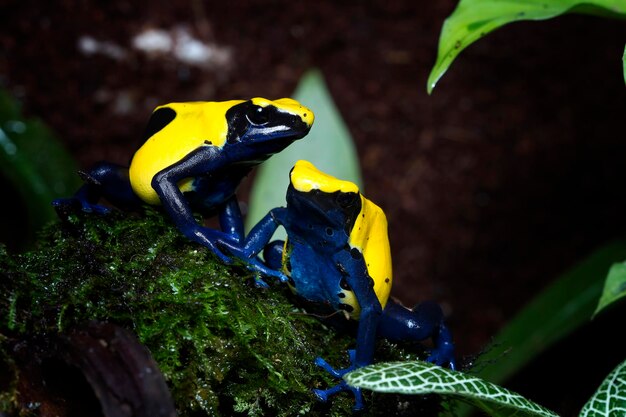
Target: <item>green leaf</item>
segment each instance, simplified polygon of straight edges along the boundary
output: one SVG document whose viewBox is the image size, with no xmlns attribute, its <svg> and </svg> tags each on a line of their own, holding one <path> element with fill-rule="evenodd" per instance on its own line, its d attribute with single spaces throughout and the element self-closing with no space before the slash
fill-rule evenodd
<svg viewBox="0 0 626 417">
<path fill-rule="evenodd" d="M 73 193 L 78 186 L 79 180 L 75 163 L 50 132 L 40 121 L 23 117 L 16 102 L 4 92 L 0 90 L 0 175 L 13 189 L 21 202 L 13 201 L 4 204 L 20 204 L 25 208 L 27 224 L 24 226 L 23 235 L 30 237 L 43 225 L 56 217 L 51 204 L 53 199 Z M 7 220 L 15 222 L 16 218 Z"/>
<path fill-rule="evenodd" d="M 619 241 L 605 246 L 596 251 L 572 269 L 561 276 L 521 310 L 519 314 L 495 337 L 490 350 L 480 357 L 480 361 L 475 367 L 476 375 L 495 383 L 500 383 L 520 369 L 542 351 L 557 341 L 566 336 L 582 325 L 588 322 L 595 308 L 603 286 L 602 278 L 613 263 L 626 258 L 626 242 Z"/>
<path fill-rule="evenodd" d="M 305 159 L 311 162 L 322 171 L 342 179 L 354 182 L 361 187 L 361 177 L 357 154 L 352 138 L 327 88 L 322 75 L 318 70 L 310 70 L 302 78 L 293 97 L 315 112 L 315 121 L 309 134 L 304 138 L 291 145 L 279 154 L 273 156 L 258 169 L 250 197 L 249 211 L 246 221 L 247 232 L 271 209 L 285 205 L 285 195 L 289 182 L 289 172 L 297 160 Z"/>
<path fill-rule="evenodd" d="M 492 31 L 511 22 L 527 20 L 543 20 L 555 17 L 568 12 L 574 12 L 614 17 L 626 17 L 626 2 L 617 0 L 480 0 L 461 0 L 455 10 L 444 22 L 440 36 L 437 59 L 427 81 L 427 89 L 430 94 L 438 81 L 443 75 L 460 52 L 471 44 Z"/>
<path fill-rule="evenodd" d="M 626 262 L 620 262 L 612 265 L 605 282 L 604 289 L 600 298 L 596 309 L 594 313 L 594 316 L 607 307 L 618 300 L 626 296 Z"/>
<path fill-rule="evenodd" d="M 626 361 L 624 361 L 613 370 L 602 383 L 596 392 L 585 405 L 580 413 L 580 417 L 597 417 L 620 416 L 626 415 Z"/>
<path fill-rule="evenodd" d="M 549 410 L 517 394 L 499 386 L 470 375 L 450 370 L 422 361 L 400 362 L 381 363 L 358 369 L 345 375 L 344 378 L 349 385 L 385 393 L 416 394 L 433 394 L 447 395 L 468 402 L 493 416 L 514 416 L 518 417 L 527 416 L 534 416 L 553 417 L 557 415 Z"/>
</svg>

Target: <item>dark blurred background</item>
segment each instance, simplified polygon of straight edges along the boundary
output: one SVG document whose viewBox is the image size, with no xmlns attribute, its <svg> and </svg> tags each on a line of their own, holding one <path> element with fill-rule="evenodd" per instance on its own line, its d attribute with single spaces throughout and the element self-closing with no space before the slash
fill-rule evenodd
<svg viewBox="0 0 626 417">
<path fill-rule="evenodd" d="M 356 142 L 362 165 L 366 194 L 388 213 L 395 273 L 394 294 L 410 305 L 426 298 L 438 301 L 445 307 L 461 355 L 475 354 L 540 289 L 599 245 L 626 234 L 625 141 L 626 92 L 621 65 L 626 29 L 624 22 L 574 15 L 543 22 L 520 22 L 498 30 L 464 51 L 429 97 L 425 89 L 426 78 L 435 60 L 440 27 L 457 2 L 373 1 L 202 1 L 104 2 L 71 0 L 51 2 L 4 0 L 0 17 L 0 85 L 20 101 L 27 115 L 40 117 L 53 129 L 83 169 L 100 160 L 128 163 L 154 106 L 172 101 L 290 96 L 303 72 L 312 67 L 320 68 Z M 12 222 L 11 201 L 3 202 L 3 222 Z M 250 183 L 243 187 L 243 201 Z"/>
</svg>

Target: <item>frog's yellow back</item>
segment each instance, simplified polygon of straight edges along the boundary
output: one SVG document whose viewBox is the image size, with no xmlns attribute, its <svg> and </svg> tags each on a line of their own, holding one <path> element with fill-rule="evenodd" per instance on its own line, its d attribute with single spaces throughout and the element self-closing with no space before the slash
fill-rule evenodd
<svg viewBox="0 0 626 417">
<path fill-rule="evenodd" d="M 234 105 L 243 102 L 241 99 L 221 102 L 192 102 L 170 103 L 156 108 L 153 114 L 153 118 L 164 111 L 173 110 L 174 117 L 154 132 L 134 155 L 129 170 L 131 184 L 135 193 L 144 201 L 151 204 L 159 204 L 159 199 L 151 184 L 155 174 L 175 163 L 180 161 L 196 149 L 202 146 L 210 146 L 223 147 L 226 142 L 228 131 L 228 124 L 225 113 Z M 191 185 L 191 179 L 180 181 L 179 186 L 182 191 L 188 191 Z"/>
<path fill-rule="evenodd" d="M 386 217 L 382 209 L 372 202 L 361 195 L 361 211 L 355 222 L 354 226 L 350 235 L 349 242 L 351 246 L 359 249 L 362 253 L 366 262 L 369 274 L 374 281 L 374 290 L 382 308 L 386 305 L 392 285 L 392 264 Z"/>
</svg>

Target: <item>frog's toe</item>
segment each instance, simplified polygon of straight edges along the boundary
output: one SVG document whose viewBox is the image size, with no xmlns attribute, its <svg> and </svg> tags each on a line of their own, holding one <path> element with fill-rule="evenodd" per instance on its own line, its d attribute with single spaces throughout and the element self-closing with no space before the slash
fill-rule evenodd
<svg viewBox="0 0 626 417">
<path fill-rule="evenodd" d="M 334 377 L 337 378 L 341 378 L 343 375 L 340 370 L 337 370 L 334 368 L 329 364 L 322 358 L 318 356 L 315 360 L 315 365 L 323 369 Z"/>
<path fill-rule="evenodd" d="M 265 289 L 269 288 L 269 286 L 259 275 L 255 276 L 255 284 L 257 288 L 261 288 Z"/>
<path fill-rule="evenodd" d="M 337 394 L 341 392 L 351 392 L 354 396 L 355 400 L 355 404 L 353 408 L 354 411 L 358 411 L 364 409 L 364 403 L 361 390 L 360 388 L 353 387 L 348 385 L 345 381 L 341 381 L 340 383 L 331 388 L 324 390 L 314 389 L 312 390 L 314 394 L 319 400 L 323 402 L 327 402 L 330 397 Z"/>
<path fill-rule="evenodd" d="M 223 263 L 229 265 L 232 263 L 232 259 L 230 257 L 226 255 L 215 246 L 208 246 L 208 247 L 217 258 Z"/>
<path fill-rule="evenodd" d="M 358 367 L 354 364 L 356 352 L 354 349 L 348 350 L 351 365 L 349 367 L 342 369 L 336 369 L 326 362 L 323 358 L 319 357 L 315 358 L 315 365 L 323 369 L 336 378 L 341 378 L 347 373 L 357 368 Z"/>
<path fill-rule="evenodd" d="M 62 198 L 53 200 L 52 204 L 57 211 L 61 211 L 80 210 L 87 213 L 106 214 L 110 212 L 110 208 L 100 205 L 91 203 L 83 199 L 76 197 L 71 197 L 69 198 Z"/>
</svg>

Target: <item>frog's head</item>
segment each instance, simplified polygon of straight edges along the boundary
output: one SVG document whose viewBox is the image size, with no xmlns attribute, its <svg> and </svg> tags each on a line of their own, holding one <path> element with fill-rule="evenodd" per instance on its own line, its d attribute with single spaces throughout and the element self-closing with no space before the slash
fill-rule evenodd
<svg viewBox="0 0 626 417">
<path fill-rule="evenodd" d="M 288 208 L 295 214 L 294 218 L 299 222 L 298 227 L 300 234 L 321 244 L 333 246 L 331 242 L 341 246 L 345 245 L 350 235 L 354 224 L 361 210 L 362 202 L 358 187 L 354 183 L 338 179 L 319 170 L 308 161 L 299 160 L 290 172 L 290 183 L 287 193 L 287 200 Z"/>
<path fill-rule="evenodd" d="M 259 154 L 272 154 L 282 150 L 294 141 L 303 137 L 309 132 L 314 120 L 314 115 L 312 111 L 295 100 L 288 98 L 284 98 L 273 101 L 262 98 L 254 98 L 250 100 L 239 102 L 231 107 L 226 111 L 226 118 L 228 125 L 227 144 L 231 145 L 236 144 L 244 145 Z"/>
</svg>

